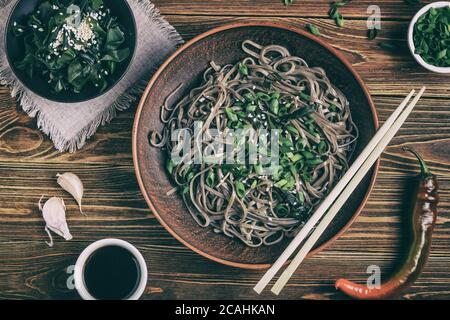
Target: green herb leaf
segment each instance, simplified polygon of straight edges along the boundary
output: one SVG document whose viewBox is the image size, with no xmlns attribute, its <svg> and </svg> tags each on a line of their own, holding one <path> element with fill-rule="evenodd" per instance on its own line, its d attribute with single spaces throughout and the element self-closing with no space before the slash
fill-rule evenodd
<svg viewBox="0 0 450 320">
<path fill-rule="evenodd" d="M 24 46 L 24 55 L 14 62 L 18 69 L 31 78 L 37 75 L 45 80 L 53 91 L 58 92 L 70 91 L 76 93 L 81 92 L 89 82 L 93 84 L 100 93 L 107 88 L 108 82 L 115 79 L 111 76 L 116 72 L 118 64 L 123 62 L 130 56 L 130 49 L 125 46 L 125 33 L 116 17 L 112 15 L 109 9 L 103 9 L 104 0 L 45 0 L 39 2 L 38 6 L 29 14 L 23 17 L 23 23 L 14 23 L 13 33 Z M 66 32 L 64 28 L 68 18 L 73 18 L 71 14 L 66 12 L 67 7 L 75 3 L 80 7 L 81 23 L 88 26 L 95 37 L 95 41 L 80 40 L 71 33 Z M 100 9 L 105 13 L 95 20 L 90 14 Z"/>
<path fill-rule="evenodd" d="M 114 50 L 120 47 L 125 40 L 125 37 L 123 31 L 118 26 L 108 30 L 107 35 L 105 46 L 105 51 L 110 52 L 108 51 Z"/>
<path fill-rule="evenodd" d="M 100 9 L 101 7 L 102 5 L 103 7 L 103 0 L 92 0 L 92 8 L 96 11 Z"/>
<path fill-rule="evenodd" d="M 351 0 L 348 0 L 339 2 L 334 2 L 330 5 L 333 7 L 337 8 L 345 6 L 349 3 L 351 2 Z"/>
<path fill-rule="evenodd" d="M 340 27 L 343 27 L 344 25 L 344 19 L 342 15 L 343 14 L 337 13 L 335 19 L 336 24 Z"/>
<path fill-rule="evenodd" d="M 256 105 L 252 103 L 248 103 L 246 106 L 246 111 L 250 113 L 253 112 L 255 112 L 257 107 Z"/>
<path fill-rule="evenodd" d="M 239 70 L 239 73 L 244 76 L 248 76 L 248 68 L 245 64 L 241 63 L 240 62 L 238 66 Z"/>
<path fill-rule="evenodd" d="M 272 97 L 267 94 L 262 92 L 258 92 L 257 94 L 256 92 L 256 96 L 259 100 L 264 101 L 269 101 L 271 98 Z"/>
<path fill-rule="evenodd" d="M 304 151 L 300 152 L 303 157 L 308 160 L 314 159 L 317 157 L 314 154 L 308 151 Z"/>
<path fill-rule="evenodd" d="M 270 103 L 271 111 L 276 115 L 278 115 L 279 109 L 279 100 L 275 99 L 272 99 Z"/>
<path fill-rule="evenodd" d="M 321 140 L 317 147 L 317 149 L 318 153 L 322 155 L 322 154 L 326 153 L 326 152 L 328 149 L 328 147 L 325 141 Z"/>
<path fill-rule="evenodd" d="M 237 122 L 238 121 L 238 117 L 237 116 L 234 112 L 232 108 L 228 107 L 226 107 L 225 110 L 226 115 L 229 120 L 233 122 Z"/>
<path fill-rule="evenodd" d="M 243 182 L 237 181 L 235 183 L 235 190 L 238 197 L 241 198 L 245 197 L 246 192 L 245 187 L 246 186 L 242 183 Z"/>
<path fill-rule="evenodd" d="M 421 56 L 423 60 L 429 64 L 440 67 L 450 67 L 450 50 L 447 49 L 450 48 L 450 6 L 437 8 L 431 8 L 421 16 L 419 18 L 414 26 L 413 37 L 415 49 L 415 53 Z"/>
<path fill-rule="evenodd" d="M 370 28 L 372 29 L 368 29 L 367 34 L 367 38 L 370 40 L 372 40 L 376 38 L 378 33 L 378 29 L 376 28 Z"/>
<path fill-rule="evenodd" d="M 215 180 L 215 174 L 213 170 L 210 170 L 207 175 L 206 180 L 206 184 L 210 187 L 214 187 L 215 182 L 216 178 Z"/>
<path fill-rule="evenodd" d="M 313 35 L 320 36 L 321 34 L 319 28 L 312 24 L 307 24 L 307 26 L 306 26 L 309 32 L 313 34 Z"/>
<path fill-rule="evenodd" d="M 172 160 L 168 160 L 170 161 L 167 161 L 166 166 L 167 171 L 171 174 L 173 174 L 173 170 L 176 166 Z"/>
<path fill-rule="evenodd" d="M 189 193 L 190 189 L 190 187 L 188 186 L 184 186 L 182 190 L 182 194 L 184 195 L 188 193 Z"/>
<path fill-rule="evenodd" d="M 273 185 L 276 187 L 281 188 L 289 182 L 285 179 L 282 179 L 280 180 L 276 183 Z"/>
</svg>

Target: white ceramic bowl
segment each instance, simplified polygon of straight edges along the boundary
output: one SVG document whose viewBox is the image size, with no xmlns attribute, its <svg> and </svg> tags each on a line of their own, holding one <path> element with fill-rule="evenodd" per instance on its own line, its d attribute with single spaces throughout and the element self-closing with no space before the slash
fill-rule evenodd
<svg viewBox="0 0 450 320">
<path fill-rule="evenodd" d="M 413 18 L 410 23 L 408 31 L 408 44 L 411 52 L 417 62 L 425 68 L 431 71 L 438 73 L 450 73 L 450 67 L 439 67 L 429 64 L 423 60 L 421 56 L 415 53 L 415 47 L 413 37 L 414 27 L 418 19 L 431 8 L 440 8 L 450 6 L 450 1 L 437 1 L 439 2 L 434 2 L 427 5 L 420 9 Z"/>
<path fill-rule="evenodd" d="M 75 286 L 82 299 L 87 300 L 96 300 L 89 292 L 85 285 L 84 276 L 84 267 L 87 260 L 91 255 L 92 253 L 101 248 L 107 246 L 119 246 L 131 252 L 139 264 L 141 276 L 137 289 L 127 300 L 138 300 L 142 295 L 145 290 L 147 282 L 147 268 L 146 263 L 142 255 L 136 247 L 125 241 L 118 239 L 103 239 L 90 244 L 80 255 L 75 265 L 74 276 Z"/>
</svg>

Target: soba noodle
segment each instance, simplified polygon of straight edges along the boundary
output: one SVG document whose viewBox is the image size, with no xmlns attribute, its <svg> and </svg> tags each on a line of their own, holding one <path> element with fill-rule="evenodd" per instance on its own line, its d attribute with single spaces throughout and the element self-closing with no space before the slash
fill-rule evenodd
<svg viewBox="0 0 450 320">
<path fill-rule="evenodd" d="M 314 209 L 348 168 L 348 164 L 358 136 L 357 129 L 352 120 L 348 102 L 344 94 L 331 83 L 322 68 L 310 68 L 301 57 L 292 56 L 286 48 L 278 45 L 263 46 L 246 39 L 241 46 L 247 57 L 237 63 L 221 66 L 212 62 L 205 72 L 200 86 L 192 90 L 177 103 L 173 104 L 173 97 L 179 89 L 167 97 L 161 109 L 161 120 L 165 125 L 162 133 L 152 132 L 149 140 L 153 146 L 165 149 L 168 156 L 179 151 L 178 143 L 170 139 L 177 129 L 187 129 L 190 134 L 188 143 L 192 151 L 183 157 L 183 163 L 175 164 L 169 158 L 167 168 L 177 186 L 191 215 L 200 226 L 213 228 L 215 232 L 239 239 L 249 246 L 273 245 L 295 234 L 305 223 Z M 280 129 L 279 139 L 280 160 L 274 175 L 261 174 L 262 164 L 195 163 L 194 158 L 216 139 L 210 132 L 213 128 L 226 134 L 231 129 Z M 200 143 L 195 133 L 195 124 L 202 120 L 200 131 L 203 139 Z"/>
</svg>

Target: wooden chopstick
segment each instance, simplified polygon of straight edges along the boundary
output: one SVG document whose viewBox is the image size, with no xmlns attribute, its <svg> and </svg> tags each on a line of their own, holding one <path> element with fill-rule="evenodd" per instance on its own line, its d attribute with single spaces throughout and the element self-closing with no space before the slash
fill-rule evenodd
<svg viewBox="0 0 450 320">
<path fill-rule="evenodd" d="M 278 295 L 292 275 L 299 266 L 309 252 L 344 204 L 367 173 L 376 161 L 403 124 L 419 100 L 425 90 L 424 86 L 413 100 L 399 116 L 377 145 L 363 164 L 327 212 L 317 227 L 305 243 L 292 261 L 274 285 L 271 291 Z"/>
<path fill-rule="evenodd" d="M 268 270 L 254 288 L 255 291 L 259 294 L 267 285 L 307 236 L 328 209 L 339 195 L 354 175 L 389 129 L 401 113 L 415 92 L 415 90 L 411 90 L 409 94 L 378 131 L 354 162 L 347 172 L 340 180 L 306 223 L 294 239 L 290 243 L 282 254 Z"/>
</svg>

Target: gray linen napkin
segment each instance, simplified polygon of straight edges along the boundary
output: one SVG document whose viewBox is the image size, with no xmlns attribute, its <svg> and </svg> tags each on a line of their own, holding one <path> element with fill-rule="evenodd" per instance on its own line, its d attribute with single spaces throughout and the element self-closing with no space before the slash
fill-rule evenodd
<svg viewBox="0 0 450 320">
<path fill-rule="evenodd" d="M 164 60 L 182 43 L 182 39 L 175 29 L 165 20 L 160 16 L 159 12 L 149 0 L 128 0 L 136 19 L 137 29 L 137 43 L 135 55 L 127 73 L 114 88 L 97 98 L 81 103 L 73 103 L 67 104 L 53 102 L 43 98 L 26 89 L 14 75 L 11 70 L 7 60 L 4 45 L 4 41 L 0 41 L 0 83 L 11 88 L 11 95 L 17 98 L 22 108 L 29 116 L 37 118 L 37 127 L 50 137 L 57 149 L 62 152 L 66 151 L 73 152 L 82 147 L 91 136 L 95 133 L 99 126 L 107 123 L 115 117 L 117 111 L 126 109 L 139 97 L 151 75 Z M 1 37 L 5 36 L 6 25 L 9 14 L 17 0 L 0 0 L 0 33 Z"/>
</svg>

